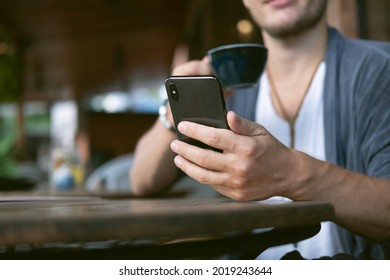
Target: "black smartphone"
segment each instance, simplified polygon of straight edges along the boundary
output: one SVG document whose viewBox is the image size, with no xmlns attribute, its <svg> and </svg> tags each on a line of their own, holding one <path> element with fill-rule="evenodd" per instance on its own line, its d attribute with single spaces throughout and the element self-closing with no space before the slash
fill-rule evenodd
<svg viewBox="0 0 390 280">
<path fill-rule="evenodd" d="M 175 128 L 182 121 L 190 121 L 204 125 L 218 128 L 229 129 L 227 122 L 226 115 L 227 114 L 224 96 L 221 84 L 215 76 L 170 76 L 165 81 L 165 85 L 170 106 L 174 120 Z M 196 140 L 183 135 L 176 129 L 177 133 L 179 139 L 193 145 L 199 146 L 199 147 L 212 149 L 221 152 L 221 151 Z"/>
</svg>

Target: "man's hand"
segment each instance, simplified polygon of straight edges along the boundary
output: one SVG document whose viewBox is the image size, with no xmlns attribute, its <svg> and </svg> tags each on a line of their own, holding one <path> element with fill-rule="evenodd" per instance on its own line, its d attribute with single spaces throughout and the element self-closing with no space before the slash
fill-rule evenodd
<svg viewBox="0 0 390 280">
<path fill-rule="evenodd" d="M 199 148 L 177 140 L 173 141 L 171 145 L 172 150 L 176 153 L 175 164 L 188 175 L 202 183 L 210 185 L 219 192 L 227 196 L 240 201 L 264 199 L 277 195 L 291 197 L 292 178 L 298 167 L 294 159 L 294 151 L 289 149 L 278 141 L 262 126 L 239 117 L 234 112 L 228 112 L 227 119 L 231 130 L 218 129 L 188 122 L 181 122 L 178 127 L 179 131 L 186 136 L 196 139 L 218 149 L 223 150 L 223 154 L 210 150 Z"/>
<path fill-rule="evenodd" d="M 212 69 L 209 60 L 207 56 L 206 56 L 201 60 L 193 60 L 179 65 L 173 70 L 172 75 L 186 76 L 191 75 L 211 75 L 212 73 Z"/>
</svg>

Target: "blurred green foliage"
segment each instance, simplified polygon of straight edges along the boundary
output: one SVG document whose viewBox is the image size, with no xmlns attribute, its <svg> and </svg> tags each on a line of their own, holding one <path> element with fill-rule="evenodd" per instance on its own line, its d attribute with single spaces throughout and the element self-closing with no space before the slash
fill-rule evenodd
<svg viewBox="0 0 390 280">
<path fill-rule="evenodd" d="M 17 50 L 16 44 L 12 35 L 4 28 L 0 26 L 0 102 L 15 102 L 19 97 L 21 93 L 21 70 L 19 58 Z"/>
<path fill-rule="evenodd" d="M 21 93 L 21 68 L 15 40 L 11 33 L 1 26 L 0 27 L 0 105 L 7 102 L 16 102 L 19 100 Z M 0 177 L 14 177 L 16 170 L 16 162 L 14 154 L 15 150 L 15 144 L 17 132 L 17 127 L 14 119 L 6 118 L 0 114 Z"/>
<path fill-rule="evenodd" d="M 15 159 L 14 152 L 16 136 L 16 129 L 15 122 L 10 119 L 0 119 L 0 129 L 1 127 L 0 136 L 0 177 L 14 177 L 15 175 L 17 163 Z"/>
</svg>

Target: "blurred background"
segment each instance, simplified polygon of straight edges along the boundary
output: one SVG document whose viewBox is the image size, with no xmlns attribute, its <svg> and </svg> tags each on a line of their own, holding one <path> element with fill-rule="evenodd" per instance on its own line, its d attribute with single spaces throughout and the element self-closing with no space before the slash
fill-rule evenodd
<svg viewBox="0 0 390 280">
<path fill-rule="evenodd" d="M 151 1 L 107 0 L 2 0 L 0 4 L 0 190 L 16 190 L 38 185 L 50 188 L 54 184 L 58 189 L 83 188 L 86 180 L 98 167 L 110 160 L 131 154 L 139 137 L 151 126 L 157 116 L 158 108 L 165 95 L 165 91 L 162 87 L 164 79 L 175 65 L 194 58 L 202 58 L 208 49 L 223 44 L 245 42 L 262 42 L 260 32 L 254 24 L 240 0 L 157 0 Z M 329 21 L 346 36 L 383 41 L 390 41 L 390 0 L 329 0 Z"/>
</svg>

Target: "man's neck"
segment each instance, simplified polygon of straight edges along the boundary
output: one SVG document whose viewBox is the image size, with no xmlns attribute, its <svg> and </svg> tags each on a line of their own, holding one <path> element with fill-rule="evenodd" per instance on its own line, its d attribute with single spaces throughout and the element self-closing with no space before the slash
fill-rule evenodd
<svg viewBox="0 0 390 280">
<path fill-rule="evenodd" d="M 277 113 L 290 122 L 294 123 L 304 99 L 310 86 L 320 62 L 324 59 L 327 43 L 327 26 L 324 20 L 318 24 L 313 28 L 297 36 L 282 39 L 269 36 L 268 34 L 263 34 L 265 44 L 269 50 L 267 66 L 268 79 L 272 89 L 272 102 Z"/>
<path fill-rule="evenodd" d="M 325 21 L 322 21 L 313 28 L 298 35 L 285 38 L 279 38 L 271 37 L 268 33 L 263 33 L 263 36 L 265 44 L 269 50 L 267 68 L 272 72 L 274 76 L 279 76 L 286 77 L 286 75 L 291 76 L 292 73 L 301 73 L 307 71 L 316 66 L 319 61 L 323 59 L 326 51 L 328 33 Z"/>
</svg>

